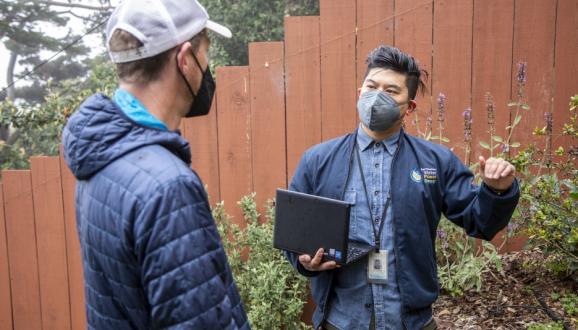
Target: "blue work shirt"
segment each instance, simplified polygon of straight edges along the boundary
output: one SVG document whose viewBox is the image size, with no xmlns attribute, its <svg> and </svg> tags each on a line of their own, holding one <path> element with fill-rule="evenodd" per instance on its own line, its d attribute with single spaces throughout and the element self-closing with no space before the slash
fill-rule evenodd
<svg viewBox="0 0 578 330">
<path fill-rule="evenodd" d="M 115 102 L 127 117 L 139 124 L 146 127 L 153 128 L 165 131 L 168 131 L 167 126 L 160 120 L 151 114 L 142 103 L 126 90 L 120 88 L 115 91 L 114 98 Z"/>
<path fill-rule="evenodd" d="M 367 257 L 350 265 L 344 266 L 337 271 L 334 284 L 330 295 L 328 320 L 331 324 L 340 329 L 369 329 L 372 313 L 375 313 L 375 329 L 402 329 L 401 312 L 401 300 L 396 276 L 393 234 L 393 214 L 391 204 L 386 213 L 385 219 L 381 219 L 389 192 L 391 179 L 391 164 L 398 146 L 399 132 L 382 141 L 376 142 L 360 127 L 358 129 L 357 142 L 367 189 L 367 195 L 370 199 L 371 210 L 369 210 L 357 160 L 355 154 L 352 165 L 351 176 L 346 189 L 345 200 L 355 204 L 351 212 L 349 239 L 374 245 L 374 231 L 371 226 L 375 226 L 375 232 L 379 232 L 381 221 L 385 221 L 380 238 L 381 250 L 387 250 L 387 284 L 368 284 L 367 275 Z"/>
</svg>

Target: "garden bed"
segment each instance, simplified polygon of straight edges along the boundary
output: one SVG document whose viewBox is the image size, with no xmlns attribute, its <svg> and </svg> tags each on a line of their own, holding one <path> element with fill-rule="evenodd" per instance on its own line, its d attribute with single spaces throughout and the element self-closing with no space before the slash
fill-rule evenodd
<svg viewBox="0 0 578 330">
<path fill-rule="evenodd" d="M 545 259 L 539 250 L 513 252 L 502 255 L 503 273 L 493 270 L 483 275 L 483 285 L 480 292 L 469 292 L 461 297 L 454 297 L 442 293 L 434 306 L 434 313 L 438 319 L 439 329 L 526 329 L 533 325 L 532 329 L 578 329 L 578 312 L 575 299 L 571 302 L 561 302 L 560 294 L 578 294 L 578 287 L 577 282 L 569 278 L 563 279 L 549 273 L 544 266 Z M 562 320 L 557 326 L 553 326 L 553 319 Z"/>
</svg>

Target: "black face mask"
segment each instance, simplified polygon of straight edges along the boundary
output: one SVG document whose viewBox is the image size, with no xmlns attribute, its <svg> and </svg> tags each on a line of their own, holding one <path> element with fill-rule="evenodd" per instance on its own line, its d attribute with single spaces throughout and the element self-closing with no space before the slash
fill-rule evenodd
<svg viewBox="0 0 578 330">
<path fill-rule="evenodd" d="M 207 115 L 210 111 L 213 98 L 215 90 L 215 82 L 212 76 L 209 65 L 204 72 L 199 62 L 194 53 L 193 52 L 193 56 L 197 64 L 203 75 L 200 87 L 196 95 L 193 91 L 189 83 L 180 69 L 177 64 L 178 73 L 179 72 L 186 84 L 190 92 L 193 97 L 193 102 L 189 110 L 185 116 L 187 118 Z"/>
</svg>

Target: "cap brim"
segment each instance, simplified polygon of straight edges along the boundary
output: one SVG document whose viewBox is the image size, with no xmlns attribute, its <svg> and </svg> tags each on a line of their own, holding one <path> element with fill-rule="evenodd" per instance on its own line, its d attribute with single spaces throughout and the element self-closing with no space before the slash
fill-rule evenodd
<svg viewBox="0 0 578 330">
<path fill-rule="evenodd" d="M 206 28 L 211 30 L 222 36 L 227 38 L 231 38 L 232 36 L 232 32 L 226 27 L 213 21 L 209 20 L 208 20 L 206 24 Z"/>
</svg>

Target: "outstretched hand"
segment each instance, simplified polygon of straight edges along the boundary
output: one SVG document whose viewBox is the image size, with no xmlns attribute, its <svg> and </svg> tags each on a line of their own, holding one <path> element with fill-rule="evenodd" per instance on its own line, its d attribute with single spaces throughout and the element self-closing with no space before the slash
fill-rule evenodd
<svg viewBox="0 0 578 330">
<path fill-rule="evenodd" d="M 510 188 L 515 179 L 515 168 L 512 164 L 501 158 L 490 158 L 486 160 L 483 156 L 479 156 L 480 168 L 480 173 L 484 183 L 495 191 L 504 191 Z"/>
</svg>

